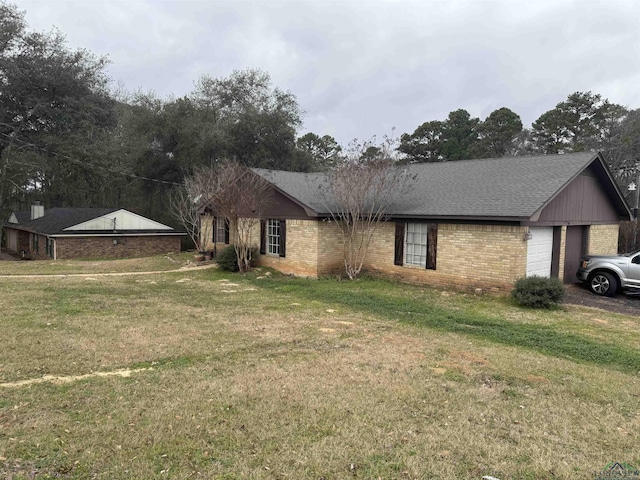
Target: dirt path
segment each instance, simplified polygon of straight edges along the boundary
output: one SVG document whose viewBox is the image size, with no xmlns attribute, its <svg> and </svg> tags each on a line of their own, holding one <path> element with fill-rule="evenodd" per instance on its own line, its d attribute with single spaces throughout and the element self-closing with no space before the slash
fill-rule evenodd
<svg viewBox="0 0 640 480">
<path fill-rule="evenodd" d="M 147 275 L 170 273 L 175 273 L 216 268 L 217 264 L 210 264 L 208 265 L 203 265 L 183 267 L 174 270 L 154 271 L 128 272 L 117 272 L 95 273 L 61 274 L 18 274 L 0 275 L 0 278 L 32 278 L 36 279 L 49 278 L 76 277 L 97 277 L 120 276 Z"/>
<path fill-rule="evenodd" d="M 95 372 L 83 375 L 65 376 L 59 376 L 47 375 L 37 378 L 4 383 L 0 383 L 0 388 L 14 388 L 36 384 L 43 383 L 65 384 L 93 377 L 107 377 L 111 376 L 126 377 L 130 377 L 131 374 L 154 369 L 150 367 L 149 368 L 129 369 L 122 369 L 113 371 Z"/>
</svg>

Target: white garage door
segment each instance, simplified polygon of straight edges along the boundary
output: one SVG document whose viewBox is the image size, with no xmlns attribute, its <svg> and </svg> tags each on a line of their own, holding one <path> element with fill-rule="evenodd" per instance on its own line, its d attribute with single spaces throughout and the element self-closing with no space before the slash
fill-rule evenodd
<svg viewBox="0 0 640 480">
<path fill-rule="evenodd" d="M 553 227 L 535 227 L 529 229 L 533 237 L 527 243 L 527 262 L 526 275 L 529 276 L 538 275 L 536 276 L 550 277 L 551 272 L 553 241 Z"/>
</svg>

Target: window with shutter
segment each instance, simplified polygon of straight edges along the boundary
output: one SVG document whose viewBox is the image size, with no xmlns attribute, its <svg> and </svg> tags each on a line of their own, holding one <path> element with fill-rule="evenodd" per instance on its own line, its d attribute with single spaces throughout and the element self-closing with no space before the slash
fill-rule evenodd
<svg viewBox="0 0 640 480">
<path fill-rule="evenodd" d="M 428 269 L 436 270 L 437 242 L 437 238 L 438 224 L 434 223 L 409 222 L 407 223 L 396 223 L 395 234 L 395 242 L 394 265 L 413 265 Z"/>
</svg>

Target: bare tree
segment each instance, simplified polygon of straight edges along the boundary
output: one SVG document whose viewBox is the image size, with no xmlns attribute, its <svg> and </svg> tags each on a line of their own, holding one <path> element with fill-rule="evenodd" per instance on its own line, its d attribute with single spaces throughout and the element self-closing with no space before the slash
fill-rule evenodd
<svg viewBox="0 0 640 480">
<path fill-rule="evenodd" d="M 250 270 L 252 255 L 252 248 L 255 244 L 252 235 L 259 230 L 260 221 L 264 216 L 265 211 L 271 201 L 272 185 L 267 181 L 253 172 L 247 167 L 241 164 L 233 162 L 222 162 L 214 169 L 215 179 L 212 183 L 212 190 L 208 202 L 209 208 L 219 216 L 224 217 L 229 223 L 232 234 L 239 270 L 243 272 Z"/>
<path fill-rule="evenodd" d="M 383 143 L 377 147 L 373 141 L 359 143 L 355 141 L 350 144 L 343 160 L 332 168 L 319 192 L 325 207 L 340 230 L 344 249 L 344 262 L 346 274 L 352 280 L 360 274 L 372 239 L 379 225 L 389 219 L 389 209 L 397 198 L 406 193 L 415 177 L 408 173 L 407 169 L 397 165 L 395 140 L 385 136 Z"/>
<path fill-rule="evenodd" d="M 173 193 L 170 203 L 171 214 L 184 226 L 199 251 L 204 251 L 212 233 L 213 223 L 204 217 L 203 213 L 207 211 L 212 212 L 216 217 L 223 218 L 228 222 L 240 272 L 249 271 L 254 243 L 252 235 L 259 227 L 260 222 L 271 199 L 271 184 L 245 166 L 234 162 L 224 161 L 213 167 L 204 167 L 195 171 L 193 175 L 185 178 L 182 186 Z"/>
<path fill-rule="evenodd" d="M 193 242 L 197 251 L 203 254 L 206 250 L 207 244 L 213 233 L 213 222 L 203 219 L 203 213 L 211 197 L 211 185 L 215 178 L 213 170 L 209 168 L 201 168 L 192 175 L 184 178 L 182 184 L 170 193 L 169 204 L 169 212 L 185 229 L 189 237 Z"/>
</svg>

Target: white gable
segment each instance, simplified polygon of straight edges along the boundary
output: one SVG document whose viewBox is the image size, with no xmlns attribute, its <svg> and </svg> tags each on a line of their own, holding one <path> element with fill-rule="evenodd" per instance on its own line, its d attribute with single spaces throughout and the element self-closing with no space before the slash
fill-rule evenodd
<svg viewBox="0 0 640 480">
<path fill-rule="evenodd" d="M 123 209 L 122 209 L 64 229 L 66 231 L 106 230 L 116 230 L 120 232 L 130 230 L 164 230 L 171 231 L 173 228 Z"/>
<path fill-rule="evenodd" d="M 17 224 L 19 223 L 16 216 L 14 212 L 12 212 L 8 220 L 8 223 Z"/>
</svg>

